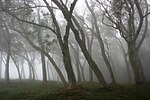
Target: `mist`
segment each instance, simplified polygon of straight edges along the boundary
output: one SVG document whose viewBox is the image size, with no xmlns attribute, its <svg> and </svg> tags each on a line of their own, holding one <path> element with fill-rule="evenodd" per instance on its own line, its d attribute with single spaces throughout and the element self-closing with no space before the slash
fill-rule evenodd
<svg viewBox="0 0 150 100">
<path fill-rule="evenodd" d="M 137 86 L 137 90 L 142 85 L 149 84 L 150 80 L 150 18 L 149 14 L 150 14 L 149 0 L 141 0 L 140 2 L 137 0 L 89 0 L 0 0 L 0 72 L 0 87 L 6 86 L 7 87 L 14 86 L 14 88 L 20 85 L 23 87 L 27 83 L 32 87 L 41 85 L 48 87 L 57 87 L 53 89 L 62 90 L 61 93 L 65 93 L 67 88 L 71 93 L 79 89 L 79 95 L 82 89 L 81 86 L 95 89 L 94 84 L 96 84 L 97 88 L 101 88 L 107 91 L 114 90 L 111 86 Z M 88 92 L 86 90 L 83 89 L 84 92 Z M 60 89 L 60 87 L 65 90 Z"/>
</svg>

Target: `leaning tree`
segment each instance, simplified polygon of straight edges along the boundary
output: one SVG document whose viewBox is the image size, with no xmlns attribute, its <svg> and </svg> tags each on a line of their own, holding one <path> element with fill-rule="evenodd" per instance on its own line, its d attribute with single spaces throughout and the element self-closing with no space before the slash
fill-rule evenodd
<svg viewBox="0 0 150 100">
<path fill-rule="evenodd" d="M 147 17 L 149 14 L 148 9 L 148 5 L 147 0 L 112 0 L 103 2 L 99 0 L 96 0 L 98 4 L 100 4 L 102 8 L 103 14 L 103 23 L 108 26 L 112 27 L 118 30 L 122 38 L 126 41 L 128 48 L 128 53 L 129 59 L 134 75 L 135 83 L 138 84 L 142 84 L 145 80 L 144 71 L 143 73 L 143 68 L 140 57 L 139 56 L 139 51 L 142 44 L 145 38 L 147 31 L 148 21 Z M 110 21 L 109 23 L 105 23 L 105 18 L 106 18 Z"/>
</svg>

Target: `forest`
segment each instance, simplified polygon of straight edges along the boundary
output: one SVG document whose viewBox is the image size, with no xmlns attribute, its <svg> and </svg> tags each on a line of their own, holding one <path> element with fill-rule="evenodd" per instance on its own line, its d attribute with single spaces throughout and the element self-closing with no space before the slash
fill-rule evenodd
<svg viewBox="0 0 150 100">
<path fill-rule="evenodd" d="M 0 100 L 78 100 L 150 100 L 150 61 L 147 59 L 150 59 L 150 0 L 0 0 Z"/>
</svg>

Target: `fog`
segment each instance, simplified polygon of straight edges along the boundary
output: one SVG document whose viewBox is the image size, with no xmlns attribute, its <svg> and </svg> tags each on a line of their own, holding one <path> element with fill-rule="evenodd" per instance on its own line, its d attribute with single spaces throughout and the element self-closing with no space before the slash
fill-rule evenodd
<svg viewBox="0 0 150 100">
<path fill-rule="evenodd" d="M 98 83 L 104 87 L 107 87 L 109 83 L 126 84 L 141 84 L 150 81 L 150 29 L 149 2 L 142 0 L 142 3 L 138 2 L 140 8 L 133 3 L 135 12 L 130 8 L 131 12 L 124 7 L 123 8 L 118 0 L 112 0 L 112 2 L 107 1 L 91 0 L 50 0 L 49 2 L 45 0 L 0 0 L 0 56 L 0 79 L 5 81 L 8 85 L 13 79 L 18 80 L 40 80 L 46 83 L 49 81 L 57 81 L 61 82 L 65 85 L 74 86 L 79 82 L 94 82 Z M 131 4 L 127 2 L 129 6 Z M 143 10 L 143 13 L 139 12 Z"/>
</svg>

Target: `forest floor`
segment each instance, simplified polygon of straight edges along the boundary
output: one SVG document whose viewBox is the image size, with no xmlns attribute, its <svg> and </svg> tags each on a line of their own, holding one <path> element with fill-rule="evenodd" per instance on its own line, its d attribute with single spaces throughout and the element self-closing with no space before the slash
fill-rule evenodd
<svg viewBox="0 0 150 100">
<path fill-rule="evenodd" d="M 74 89 L 70 90 L 70 89 L 63 88 L 62 84 L 60 82 L 52 81 L 48 82 L 47 84 L 43 85 L 41 81 L 31 81 L 25 80 L 20 83 L 13 80 L 12 82 L 11 80 L 11 84 L 7 85 L 1 79 L 0 84 L 0 100 L 150 100 L 150 83 L 147 83 L 142 85 L 136 86 L 138 85 L 110 85 L 110 89 L 105 90 L 104 88 L 100 87 L 98 83 L 95 83 L 85 82 L 80 85 Z"/>
</svg>

